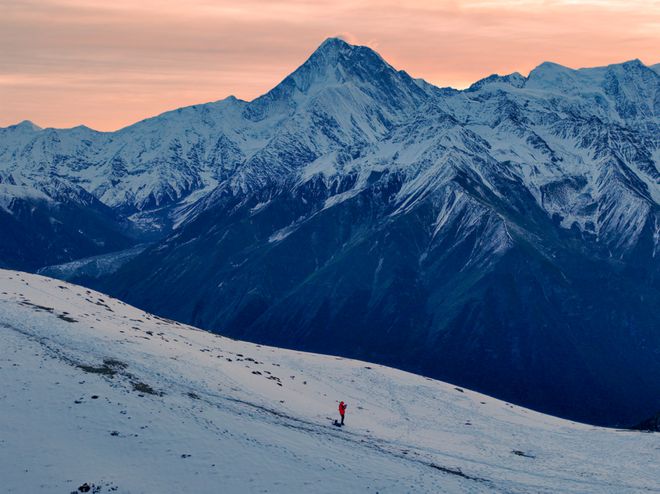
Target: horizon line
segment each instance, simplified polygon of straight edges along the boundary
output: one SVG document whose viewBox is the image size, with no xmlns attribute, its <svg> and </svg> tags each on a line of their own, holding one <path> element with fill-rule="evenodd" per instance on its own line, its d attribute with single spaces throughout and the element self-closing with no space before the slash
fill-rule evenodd
<svg viewBox="0 0 660 494">
<path fill-rule="evenodd" d="M 328 41 L 337 40 L 351 47 L 365 48 L 375 53 L 386 63 L 396 70 L 406 72 L 413 80 L 420 80 L 438 89 L 446 89 L 460 92 L 468 90 L 476 84 L 491 77 L 505 77 L 517 74 L 527 80 L 533 71 L 544 65 L 549 64 L 573 71 L 596 69 L 622 65 L 632 62 L 638 62 L 652 70 L 656 65 L 660 65 L 660 62 L 648 64 L 639 58 L 635 58 L 603 65 L 587 66 L 575 68 L 548 60 L 543 61 L 530 70 L 526 76 L 517 71 L 503 74 L 493 73 L 483 76 L 463 87 L 442 86 L 429 81 L 421 77 L 415 77 L 406 70 L 394 67 L 375 49 L 365 44 L 350 43 L 340 35 L 326 37 L 306 59 L 285 76 L 285 77 L 272 87 L 251 99 L 243 99 L 231 94 L 221 98 L 181 106 L 177 106 L 140 119 L 126 125 L 110 130 L 98 130 L 84 123 L 63 127 L 48 126 L 42 127 L 29 118 L 22 119 L 18 122 L 0 128 L 4 130 L 26 124 L 37 127 L 36 132 L 48 130 L 66 131 L 81 128 L 88 129 L 96 133 L 114 133 L 141 123 L 179 110 L 217 103 L 229 100 L 234 100 L 247 104 L 251 103 L 264 96 L 280 85 L 289 77 L 308 62 L 310 58 L 322 48 Z"/>
</svg>

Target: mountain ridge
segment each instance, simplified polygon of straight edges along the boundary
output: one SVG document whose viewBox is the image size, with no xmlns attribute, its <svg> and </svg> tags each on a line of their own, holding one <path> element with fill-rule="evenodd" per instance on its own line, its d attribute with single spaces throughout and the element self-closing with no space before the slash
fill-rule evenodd
<svg viewBox="0 0 660 494">
<path fill-rule="evenodd" d="M 64 131 L 79 128 L 85 128 L 97 133 L 115 133 L 145 122 L 186 109 L 222 103 L 226 101 L 235 101 L 241 103 L 250 103 L 263 98 L 303 67 L 316 55 L 324 52 L 326 48 L 331 46 L 365 50 L 370 52 L 383 62 L 386 66 L 392 67 L 376 51 L 365 45 L 352 45 L 340 37 L 327 37 L 306 61 L 272 89 L 250 100 L 244 100 L 231 95 L 218 100 L 192 104 L 187 106 L 177 107 L 127 125 L 121 128 L 109 131 L 102 131 L 91 128 L 84 124 L 71 127 L 41 127 L 28 119 L 0 128 L 0 130 L 4 130 L 25 125 L 37 130 L 55 130 Z M 458 92 L 467 91 L 473 86 L 491 78 L 505 78 L 513 76 L 528 79 L 530 74 L 537 69 L 545 65 L 555 66 L 572 72 L 596 69 L 604 69 L 632 64 L 644 66 L 656 72 L 660 71 L 660 63 L 645 65 L 639 58 L 590 67 L 573 68 L 551 61 L 542 62 L 531 70 L 527 77 L 523 76 L 517 71 L 510 74 L 500 74 L 494 73 L 477 80 L 465 89 L 458 89 L 451 87 L 438 86 L 421 78 L 413 78 L 404 70 L 392 69 L 409 77 L 415 81 L 421 81 L 424 86 L 430 86 L 437 90 L 449 89 Z"/>
</svg>

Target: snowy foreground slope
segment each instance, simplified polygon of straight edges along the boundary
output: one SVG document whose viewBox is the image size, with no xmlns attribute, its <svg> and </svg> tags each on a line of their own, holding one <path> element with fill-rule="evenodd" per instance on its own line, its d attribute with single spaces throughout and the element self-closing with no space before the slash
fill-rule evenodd
<svg viewBox="0 0 660 494">
<path fill-rule="evenodd" d="M 0 276 L 0 474 L 3 492 L 71 492 L 86 481 L 110 492 L 383 492 L 660 492 L 660 443 L 658 435 L 592 427 L 543 415 L 438 381 L 359 361 L 278 349 L 233 340 L 153 316 L 97 292 L 41 276 L 2 270 Z M 348 402 L 347 426 L 341 429 L 330 424 L 340 398 Z"/>
</svg>

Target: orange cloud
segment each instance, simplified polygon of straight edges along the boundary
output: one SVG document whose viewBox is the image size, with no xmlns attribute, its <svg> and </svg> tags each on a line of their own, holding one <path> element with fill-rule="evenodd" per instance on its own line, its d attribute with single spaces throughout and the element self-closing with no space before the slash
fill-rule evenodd
<svg viewBox="0 0 660 494">
<path fill-rule="evenodd" d="M 297 67 L 326 37 L 340 35 L 350 42 L 372 46 L 394 65 L 438 85 L 463 87 L 490 73 L 526 72 L 546 59 L 574 67 L 602 65 L 640 57 L 646 64 L 660 61 L 660 2 L 631 0 L 408 0 L 265 1 L 257 0 L 144 0 L 137 2 L 126 0 L 0 0 L 0 125 L 7 125 L 28 118 L 44 126 L 71 126 L 83 123 L 102 130 L 111 130 L 175 107 L 225 98 L 229 93 L 248 100 L 266 91 Z"/>
</svg>

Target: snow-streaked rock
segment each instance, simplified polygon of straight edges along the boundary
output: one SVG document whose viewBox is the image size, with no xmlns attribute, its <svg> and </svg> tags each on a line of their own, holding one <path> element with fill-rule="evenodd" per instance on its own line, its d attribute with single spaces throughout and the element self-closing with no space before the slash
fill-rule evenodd
<svg viewBox="0 0 660 494">
<path fill-rule="evenodd" d="M 546 61 L 525 77 L 517 73 L 485 78 L 464 91 L 441 90 L 398 71 L 367 47 L 352 46 L 339 39 L 329 39 L 301 66 L 271 91 L 249 103 L 235 98 L 174 110 L 111 133 L 97 132 L 83 126 L 70 129 L 42 129 L 28 121 L 0 130 L 0 182 L 40 189 L 53 177 L 85 190 L 106 205 L 130 216 L 138 213 L 147 227 L 166 233 L 209 205 L 205 196 L 219 186 L 246 193 L 320 173 L 350 174 L 357 168 L 364 177 L 378 168 L 399 169 L 420 188 L 433 187 L 418 175 L 431 168 L 440 174 L 452 152 L 469 166 L 500 174 L 503 169 L 527 188 L 549 215 L 560 214 L 563 226 L 592 231 L 608 243 L 611 237 L 637 236 L 642 223 L 629 217 L 638 208 L 637 195 L 658 205 L 660 174 L 657 163 L 660 97 L 658 73 L 636 60 L 604 67 L 575 70 Z M 569 177 L 585 183 L 570 200 L 547 198 L 549 192 Z M 623 217 L 615 225 L 601 214 L 613 192 Z M 611 246 L 630 246 L 630 242 L 615 241 Z"/>
</svg>

